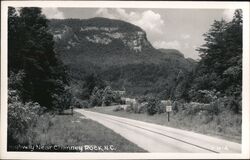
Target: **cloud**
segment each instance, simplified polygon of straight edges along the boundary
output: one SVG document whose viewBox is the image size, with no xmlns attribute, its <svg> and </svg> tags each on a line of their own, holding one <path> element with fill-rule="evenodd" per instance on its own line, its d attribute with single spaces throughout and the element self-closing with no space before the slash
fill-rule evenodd
<svg viewBox="0 0 250 160">
<path fill-rule="evenodd" d="M 185 43 L 184 46 L 184 48 L 190 48 L 189 43 Z"/>
<path fill-rule="evenodd" d="M 49 19 L 64 19 L 65 18 L 64 13 L 58 10 L 58 8 L 42 8 L 42 13 Z"/>
<path fill-rule="evenodd" d="M 101 16 L 108 18 L 114 19 L 116 17 L 114 15 L 110 13 L 108 9 L 104 8 L 101 8 L 96 11 L 96 15 Z"/>
<path fill-rule="evenodd" d="M 231 21 L 233 18 L 235 10 L 231 9 L 225 9 L 222 14 L 223 18 L 228 21 Z"/>
<path fill-rule="evenodd" d="M 188 39 L 192 37 L 188 34 L 181 34 L 181 38 L 184 39 Z"/>
<path fill-rule="evenodd" d="M 113 9 L 101 8 L 96 11 L 96 16 L 98 16 L 115 19 L 120 19 L 131 23 L 139 26 L 143 29 L 151 36 L 155 36 L 155 34 L 161 34 L 163 33 L 164 21 L 159 13 L 153 12 L 152 10 L 148 10 L 141 12 L 136 12 L 132 11 L 128 12 L 124 9 L 120 8 Z"/>
<path fill-rule="evenodd" d="M 148 11 L 144 11 L 141 15 L 140 20 L 139 18 L 138 22 L 133 22 L 136 23 L 140 26 L 146 30 L 151 32 L 155 32 L 161 34 L 162 32 L 162 28 L 164 24 L 164 22 L 161 18 L 161 15 L 150 10 L 146 10 Z"/>
<path fill-rule="evenodd" d="M 181 45 L 179 41 L 175 40 L 173 41 L 168 42 L 164 41 L 155 41 L 153 44 L 154 47 L 157 48 L 173 49 L 177 49 L 180 50 L 181 49 Z"/>
</svg>

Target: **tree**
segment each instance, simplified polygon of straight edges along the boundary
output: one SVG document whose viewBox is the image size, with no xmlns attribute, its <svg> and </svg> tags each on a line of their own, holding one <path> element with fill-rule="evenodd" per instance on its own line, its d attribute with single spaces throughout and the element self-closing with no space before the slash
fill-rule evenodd
<svg viewBox="0 0 250 160">
<path fill-rule="evenodd" d="M 205 43 L 202 47 L 198 49 L 201 59 L 197 66 L 196 73 L 191 86 L 190 93 L 191 99 L 197 95 L 195 94 L 202 90 L 209 92 L 213 91 L 214 93 L 219 92 L 221 97 L 222 96 L 234 97 L 235 98 L 240 109 L 241 104 L 242 78 L 242 10 L 235 10 L 234 16 L 232 21 L 228 22 L 222 19 L 221 21 L 215 21 L 209 30 L 206 34 L 204 34 L 205 39 Z"/>
<path fill-rule="evenodd" d="M 54 44 L 53 37 L 48 31 L 48 21 L 45 17 L 41 12 L 41 8 L 33 7 L 27 7 L 19 9 L 20 16 L 17 15 L 15 8 L 10 7 L 8 13 L 8 36 L 9 34 L 8 45 L 9 54 L 8 58 L 9 66 L 8 65 L 9 72 L 17 72 L 20 70 L 24 70 L 25 76 L 23 79 L 23 89 L 20 95 L 20 99 L 24 102 L 31 101 L 38 102 L 40 105 L 45 106 L 49 109 L 59 108 L 54 105 L 60 103 L 54 103 L 54 101 L 60 100 L 54 95 L 58 95 L 60 97 L 66 93 L 65 86 L 68 82 L 66 70 L 61 61 L 57 57 L 56 53 L 54 51 Z"/>
<path fill-rule="evenodd" d="M 106 83 L 101 79 L 101 77 L 94 73 L 87 75 L 84 80 L 83 83 L 82 92 L 82 96 L 80 96 L 84 99 L 89 99 L 91 95 L 92 94 L 95 87 L 97 87 L 99 89 L 104 89 L 106 87 Z"/>
<path fill-rule="evenodd" d="M 115 96 L 114 92 L 113 92 L 111 87 L 109 86 L 105 87 L 105 88 L 103 92 L 103 96 L 102 101 L 103 105 L 108 106 L 110 106 L 113 101 L 114 101 L 114 96 L 115 98 L 114 94 Z"/>
<path fill-rule="evenodd" d="M 147 112 L 149 115 L 153 115 L 157 113 L 161 113 L 161 103 L 159 99 L 157 98 L 149 97 L 147 100 L 146 109 L 147 107 Z"/>
<path fill-rule="evenodd" d="M 14 71 L 16 74 L 21 67 L 20 59 L 21 58 L 20 51 L 19 53 L 22 44 L 21 35 L 21 28 L 20 19 L 18 16 L 16 9 L 12 7 L 9 7 L 8 10 L 8 60 L 9 58 L 8 65 L 8 76 L 10 73 L 10 71 Z"/>
</svg>

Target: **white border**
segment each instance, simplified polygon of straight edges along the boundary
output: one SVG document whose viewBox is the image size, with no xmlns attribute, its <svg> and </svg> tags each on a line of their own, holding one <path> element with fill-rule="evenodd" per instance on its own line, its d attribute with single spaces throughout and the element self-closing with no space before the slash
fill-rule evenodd
<svg viewBox="0 0 250 160">
<path fill-rule="evenodd" d="M 250 148 L 249 141 L 250 143 L 249 135 L 250 131 L 249 122 L 250 121 L 249 117 L 250 91 L 249 87 L 250 79 L 249 60 L 250 62 L 249 53 L 249 2 L 173 2 L 159 1 L 157 2 L 149 1 L 76 1 L 8 1 L 2 1 L 1 6 L 1 76 L 1 135 L 0 139 L 1 145 L 0 159 L 72 159 L 142 159 L 164 159 L 168 158 L 175 159 L 199 159 L 203 158 L 220 159 L 246 159 L 250 158 L 249 152 Z M 87 8 L 158 8 L 203 9 L 234 9 L 241 8 L 243 11 L 243 87 L 243 99 L 242 104 L 243 108 L 242 137 L 242 154 L 211 154 L 189 153 L 43 153 L 21 152 L 7 152 L 6 148 L 7 140 L 7 12 L 8 6 L 21 7 L 71 7 L 80 8 L 78 7 Z"/>
</svg>

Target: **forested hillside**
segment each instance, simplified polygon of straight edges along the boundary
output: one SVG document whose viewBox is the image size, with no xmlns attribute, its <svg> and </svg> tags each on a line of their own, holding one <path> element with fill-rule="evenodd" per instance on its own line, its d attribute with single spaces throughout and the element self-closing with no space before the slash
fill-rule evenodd
<svg viewBox="0 0 250 160">
<path fill-rule="evenodd" d="M 195 63 L 186 59 L 183 54 L 176 50 L 155 50 L 147 39 L 145 31 L 138 27 L 124 21 L 101 18 L 94 18 L 90 19 L 84 20 L 77 19 L 55 20 L 51 20 L 50 25 L 50 31 L 54 36 L 56 43 L 56 50 L 60 55 L 63 62 L 69 67 L 71 76 L 80 87 L 87 77 L 94 73 L 114 89 L 117 90 L 126 90 L 127 96 L 155 95 L 162 99 L 179 97 L 184 94 L 181 89 L 176 92 L 175 88 L 183 88 L 186 84 L 180 82 L 182 77 L 186 77 L 191 73 L 195 66 Z"/>
</svg>

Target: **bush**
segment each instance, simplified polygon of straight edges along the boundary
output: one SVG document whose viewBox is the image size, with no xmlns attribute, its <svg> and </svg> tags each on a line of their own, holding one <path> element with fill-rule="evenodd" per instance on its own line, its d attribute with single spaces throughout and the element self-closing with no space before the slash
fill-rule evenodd
<svg viewBox="0 0 250 160">
<path fill-rule="evenodd" d="M 23 103 L 21 102 L 16 90 L 9 90 L 8 93 L 8 144 L 25 143 L 27 142 L 27 138 L 25 141 L 24 137 L 27 133 L 28 129 L 31 128 L 36 125 L 37 120 L 39 116 L 43 113 L 44 109 L 37 103 L 31 102 Z"/>
<path fill-rule="evenodd" d="M 200 90 L 196 91 L 194 90 L 190 90 L 189 95 L 193 101 L 204 103 L 209 103 L 215 100 L 216 98 L 217 100 L 216 91 L 217 90 Z"/>
<path fill-rule="evenodd" d="M 202 110 L 208 110 L 208 108 L 209 104 L 200 103 L 196 102 L 192 102 L 184 104 L 186 109 L 185 108 L 184 113 L 190 115 L 194 115 Z"/>
<path fill-rule="evenodd" d="M 131 102 L 130 102 L 126 108 L 125 111 L 130 113 L 134 112 L 134 106 L 135 104 Z"/>
<path fill-rule="evenodd" d="M 110 86 L 108 86 L 104 89 L 102 97 L 102 104 L 106 106 L 110 106 L 113 101 L 113 99 L 114 95 L 112 90 Z"/>
<path fill-rule="evenodd" d="M 143 113 L 147 112 L 147 104 L 149 103 L 145 102 L 142 102 L 144 103 L 139 104 L 138 109 L 138 113 Z"/>
<path fill-rule="evenodd" d="M 56 80 L 56 84 L 57 88 L 54 93 L 53 93 L 51 97 L 52 97 L 52 105 L 54 106 L 53 110 L 57 110 L 57 111 L 61 112 L 66 109 L 70 109 L 69 108 L 72 104 L 71 105 L 72 99 L 72 95 L 70 89 L 70 87 L 69 86 L 65 86 L 61 80 Z"/>
<path fill-rule="evenodd" d="M 179 110 L 183 110 L 184 108 L 184 104 L 182 102 L 178 101 L 174 101 L 172 105 L 172 109 L 174 113 L 180 112 L 179 111 Z"/>
<path fill-rule="evenodd" d="M 126 109 L 125 110 L 130 113 L 138 113 L 138 114 L 142 113 L 146 113 L 146 112 L 150 115 L 154 115 L 156 113 L 164 113 L 165 111 L 165 106 L 160 102 L 161 101 L 157 98 L 144 97 L 146 96 L 138 98 L 137 98 L 135 102 L 131 101 L 132 102 L 128 102 L 128 105 Z"/>
<path fill-rule="evenodd" d="M 121 106 L 119 105 L 117 106 L 112 110 L 116 112 L 119 111 L 123 111 L 125 109 Z"/>
<path fill-rule="evenodd" d="M 166 108 L 164 104 L 163 106 L 163 103 L 159 103 L 158 110 L 157 114 L 158 112 L 158 114 L 165 113 L 166 112 Z"/>
<path fill-rule="evenodd" d="M 147 102 L 149 97 L 145 96 L 141 96 L 137 98 L 136 99 L 138 103 L 142 103 Z"/>
<path fill-rule="evenodd" d="M 157 113 L 160 113 L 161 108 L 160 110 L 161 103 L 159 99 L 157 98 L 150 98 L 148 99 L 147 108 L 147 112 L 149 115 L 153 115 Z"/>
<path fill-rule="evenodd" d="M 104 89 L 100 89 L 96 87 L 94 89 L 91 96 L 90 97 L 90 105 L 91 107 L 96 106 L 109 106 L 113 104 L 113 103 L 117 104 L 121 104 L 122 103 L 121 98 L 121 97 L 118 93 L 114 92 L 110 86 L 106 86 Z"/>
<path fill-rule="evenodd" d="M 147 106 L 146 108 L 147 102 L 139 103 L 136 99 L 136 102 L 130 101 L 132 102 L 127 102 L 127 108 L 126 106 L 125 111 L 129 112 L 130 113 L 145 113 L 147 110 Z"/>
<path fill-rule="evenodd" d="M 112 97 L 113 95 L 112 99 L 113 103 L 118 104 L 125 104 L 125 102 L 121 100 L 121 95 L 119 93 L 113 92 Z"/>
<path fill-rule="evenodd" d="M 102 106 L 102 104 L 103 100 L 102 102 L 103 96 L 103 89 L 98 89 L 96 86 L 93 91 L 91 96 L 90 97 L 90 105 L 91 107 L 98 106 Z"/>
<path fill-rule="evenodd" d="M 85 100 L 81 102 L 81 107 L 86 108 L 90 107 L 89 106 L 89 102 L 86 100 Z"/>
</svg>

